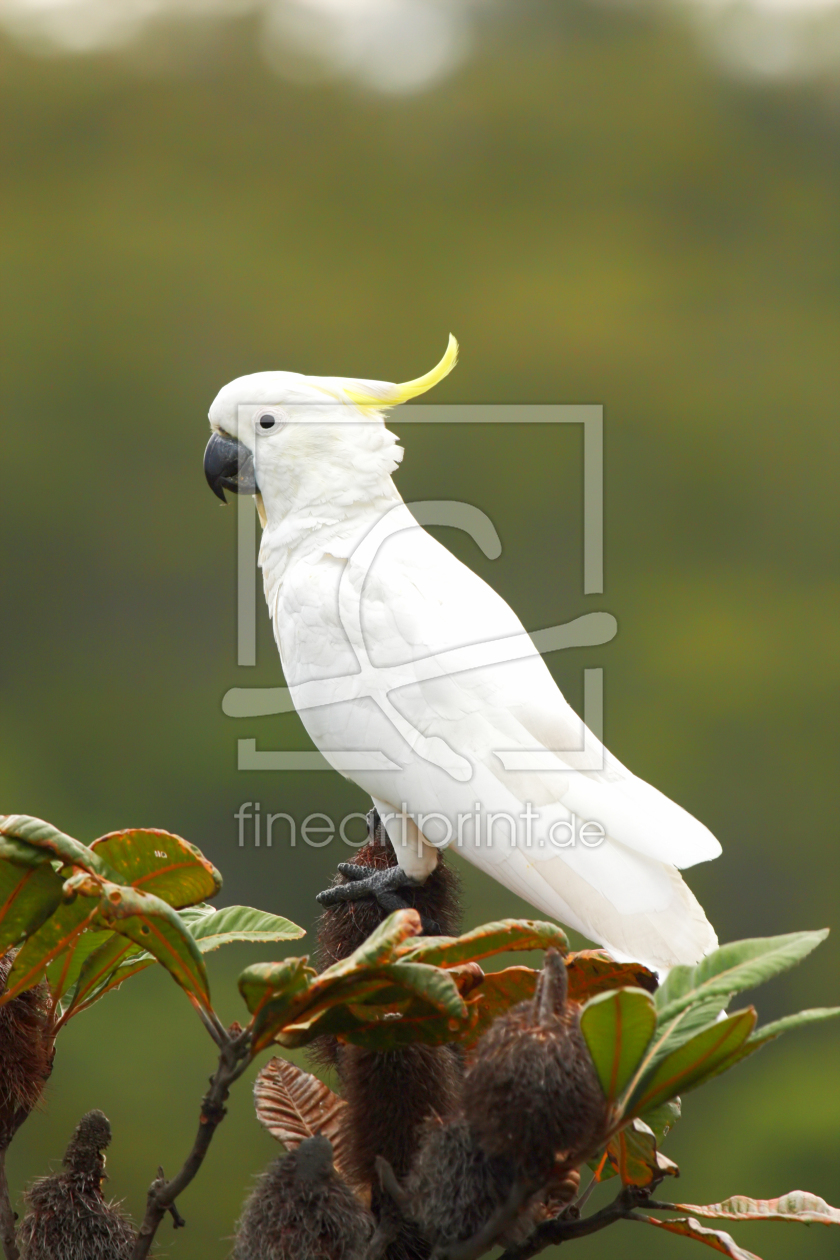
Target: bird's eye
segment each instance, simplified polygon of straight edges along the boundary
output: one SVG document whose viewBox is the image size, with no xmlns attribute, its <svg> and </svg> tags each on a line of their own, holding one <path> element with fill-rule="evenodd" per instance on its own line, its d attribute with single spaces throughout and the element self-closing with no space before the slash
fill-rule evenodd
<svg viewBox="0 0 840 1260">
<path fill-rule="evenodd" d="M 267 412 L 260 415 L 257 422 L 259 427 L 265 431 L 270 431 L 277 425 L 278 421 L 276 416 L 273 413 Z"/>
</svg>

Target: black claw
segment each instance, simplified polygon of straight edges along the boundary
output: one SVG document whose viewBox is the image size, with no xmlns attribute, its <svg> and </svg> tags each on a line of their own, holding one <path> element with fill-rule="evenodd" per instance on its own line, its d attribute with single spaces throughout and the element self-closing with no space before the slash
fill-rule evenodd
<svg viewBox="0 0 840 1260">
<path fill-rule="evenodd" d="M 340 863 L 338 869 L 349 882 L 323 891 L 315 897 L 323 907 L 372 896 L 381 907 L 390 913 L 394 910 L 410 908 L 403 898 L 398 897 L 398 889 L 420 886 L 420 882 L 408 875 L 398 866 L 377 870 L 346 863 Z"/>
<path fill-rule="evenodd" d="M 339 863 L 337 868 L 340 873 L 350 880 L 357 881 L 366 879 L 370 873 L 370 869 L 353 863 Z"/>
</svg>

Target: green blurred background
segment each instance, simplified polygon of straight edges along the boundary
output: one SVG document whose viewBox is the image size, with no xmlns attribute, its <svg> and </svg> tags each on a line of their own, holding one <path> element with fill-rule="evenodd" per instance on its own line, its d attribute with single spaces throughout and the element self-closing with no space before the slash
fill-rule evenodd
<svg viewBox="0 0 840 1260">
<path fill-rule="evenodd" d="M 453 530 L 438 535 L 510 600 L 531 630 L 602 608 L 617 615 L 620 633 L 608 646 L 555 654 L 548 662 L 572 704 L 581 705 L 583 668 L 604 666 L 607 743 L 622 760 L 701 818 L 723 841 L 723 858 L 688 875 L 723 940 L 836 924 L 839 886 L 836 802 L 838 337 L 840 333 L 840 117 L 826 83 L 751 80 L 723 72 L 675 12 L 528 1 L 482 25 L 462 63 L 418 91 L 386 94 L 338 76 L 277 75 L 261 53 L 256 15 L 164 25 L 124 48 L 68 56 L 4 39 L 0 51 L 2 178 L 3 694 L 2 809 L 37 814 L 84 840 L 120 826 L 163 826 L 199 844 L 226 875 L 221 903 L 249 902 L 312 925 L 315 894 L 344 852 L 238 847 L 233 811 L 246 799 L 302 817 L 367 808 L 363 794 L 334 774 L 237 773 L 236 738 L 255 737 L 260 748 L 309 747 L 295 716 L 235 722 L 220 711 L 227 688 L 283 682 L 262 606 L 256 669 L 236 668 L 235 512 L 221 511 L 201 476 L 208 404 L 232 376 L 269 368 L 406 380 L 439 358 L 450 329 L 461 339 L 462 363 L 432 398 L 445 402 L 603 402 L 606 416 L 606 593 L 581 595 L 581 434 L 573 425 L 541 430 L 399 425 L 407 456 L 397 480 L 406 498 L 463 498 L 490 513 L 505 549 L 493 563 Z M 159 1162 L 172 1174 L 188 1149 L 213 1050 L 168 976 L 146 972 L 63 1033 L 45 1108 L 24 1127 L 9 1157 L 15 1187 L 56 1162 L 80 1113 L 101 1106 L 114 1122 L 109 1189 L 138 1215 Z M 666 1149 L 684 1168 L 678 1196 L 696 1202 L 806 1188 L 840 1203 L 838 1030 L 830 1026 L 782 1042 L 693 1097 Z M 203 1173 L 180 1201 L 188 1229 L 161 1228 L 162 1249 L 177 1260 L 222 1260 L 246 1185 L 278 1148 L 254 1121 L 247 1082 L 241 1082 Z M 838 1001 L 838 937 L 801 968 L 759 994 L 761 1016 Z M 739 1229 L 739 1239 L 769 1260 L 837 1255 L 830 1232 L 769 1225 Z M 577 1255 L 673 1256 L 688 1243 L 624 1225 L 578 1245 Z M 214 992 L 227 1019 L 242 1014 L 233 979 L 247 963 L 284 952 L 237 947 L 211 958 Z M 466 871 L 467 923 L 528 910 L 496 885 Z"/>
</svg>

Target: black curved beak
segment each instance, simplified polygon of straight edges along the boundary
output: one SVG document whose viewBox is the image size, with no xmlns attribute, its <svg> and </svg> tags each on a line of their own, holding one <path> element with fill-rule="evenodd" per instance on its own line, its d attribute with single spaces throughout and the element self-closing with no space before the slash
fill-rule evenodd
<svg viewBox="0 0 840 1260">
<path fill-rule="evenodd" d="M 236 494 L 246 494 L 253 495 L 259 492 L 257 487 L 252 453 L 239 441 L 222 434 L 214 433 L 206 448 L 204 458 L 204 473 L 209 486 L 222 502 L 226 503 L 224 491 L 228 490 Z"/>
</svg>

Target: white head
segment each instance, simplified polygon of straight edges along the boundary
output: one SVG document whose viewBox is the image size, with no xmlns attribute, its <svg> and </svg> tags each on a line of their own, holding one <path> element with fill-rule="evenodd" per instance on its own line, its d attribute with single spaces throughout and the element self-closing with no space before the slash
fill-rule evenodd
<svg viewBox="0 0 840 1260">
<path fill-rule="evenodd" d="M 264 372 L 240 377 L 223 387 L 210 407 L 209 418 L 213 433 L 205 453 L 205 475 L 214 492 L 225 502 L 224 490 L 261 495 L 269 523 L 296 511 L 327 505 L 338 507 L 371 499 L 388 481 L 403 456 L 395 436 L 384 427 L 383 411 L 429 390 L 449 373 L 457 362 L 458 342 L 450 335 L 446 352 L 435 368 L 421 378 L 401 384 L 348 378 L 307 376 L 290 372 Z"/>
</svg>

